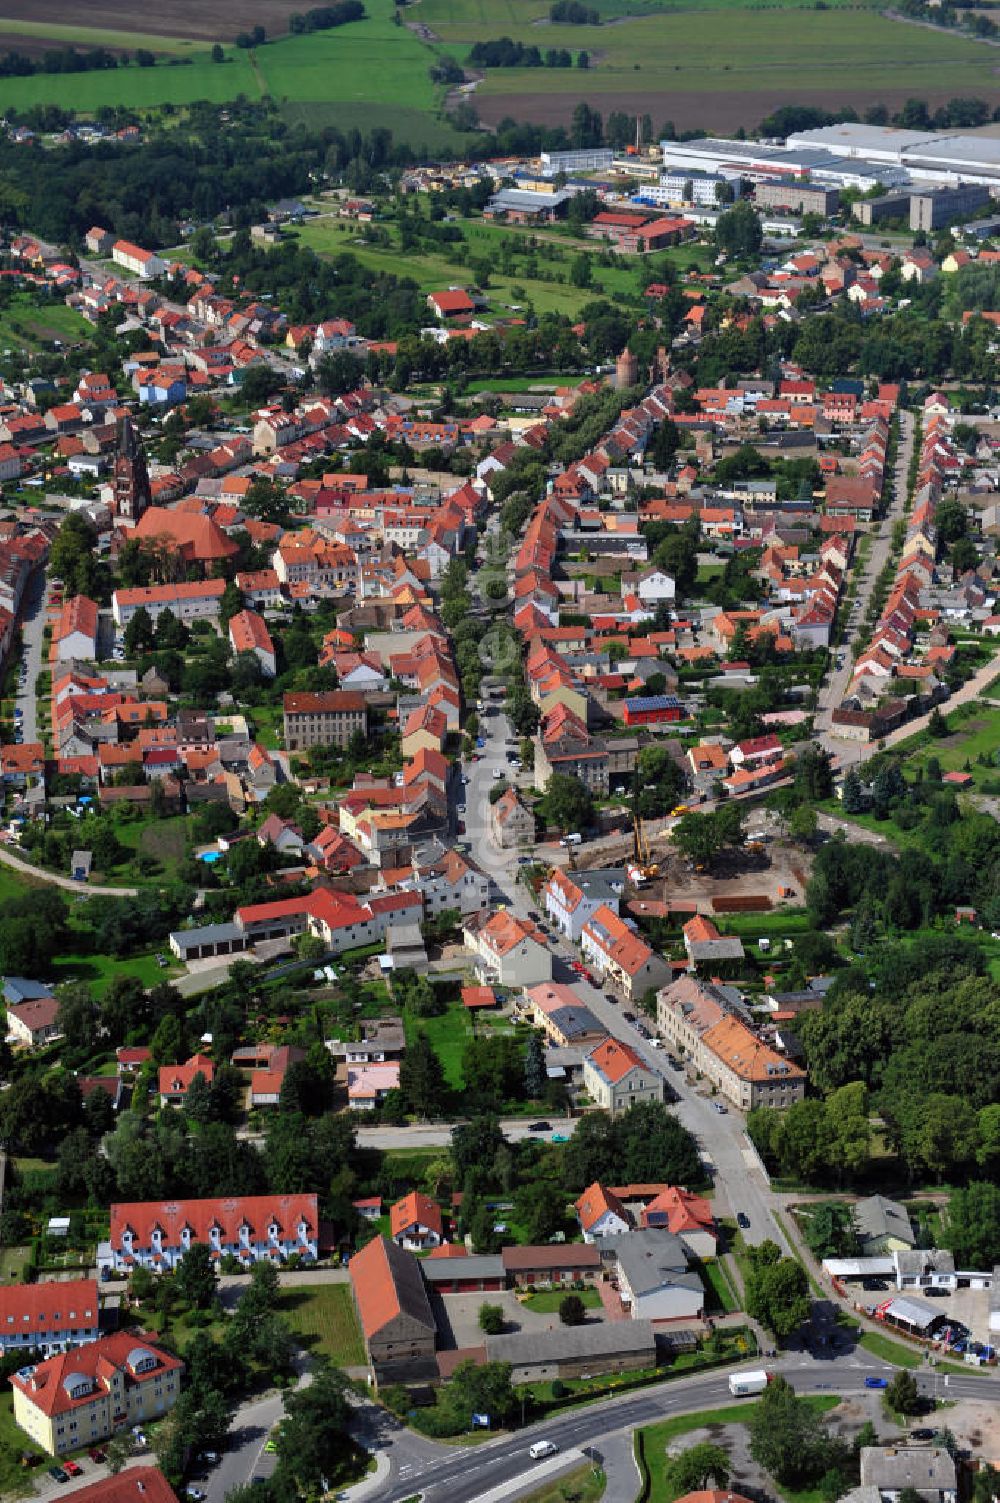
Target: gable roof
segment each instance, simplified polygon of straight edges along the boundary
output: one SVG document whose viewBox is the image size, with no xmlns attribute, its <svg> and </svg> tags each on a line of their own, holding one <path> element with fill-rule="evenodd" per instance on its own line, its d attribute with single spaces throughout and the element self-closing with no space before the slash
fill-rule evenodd
<svg viewBox="0 0 1000 1503">
<path fill-rule="evenodd" d="M 599 1181 L 595 1181 L 578 1199 L 575 1204 L 581 1228 L 585 1233 L 598 1223 L 603 1216 L 610 1213 L 616 1215 L 628 1226 L 632 1223 L 631 1215 L 614 1192 L 604 1187 Z"/>
<path fill-rule="evenodd" d="M 351 1258 L 348 1266 L 363 1333 L 368 1340 L 401 1315 L 406 1315 L 434 1334 L 436 1327 L 417 1258 L 385 1237 L 377 1237 Z"/>
</svg>

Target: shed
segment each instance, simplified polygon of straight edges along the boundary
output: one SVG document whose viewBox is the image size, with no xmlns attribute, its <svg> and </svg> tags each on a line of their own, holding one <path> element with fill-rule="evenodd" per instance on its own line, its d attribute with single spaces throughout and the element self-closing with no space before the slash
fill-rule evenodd
<svg viewBox="0 0 1000 1503">
<path fill-rule="evenodd" d="M 71 864 L 71 875 L 74 881 L 85 882 L 89 880 L 92 864 L 92 852 L 82 850 L 76 850 L 72 853 Z"/>
</svg>

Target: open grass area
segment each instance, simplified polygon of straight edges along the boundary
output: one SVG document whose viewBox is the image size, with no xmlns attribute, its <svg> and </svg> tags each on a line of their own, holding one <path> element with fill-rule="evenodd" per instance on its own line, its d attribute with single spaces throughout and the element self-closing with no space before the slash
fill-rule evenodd
<svg viewBox="0 0 1000 1503">
<path fill-rule="evenodd" d="M 668 1460 L 667 1449 L 676 1438 L 693 1430 L 717 1425 L 746 1424 L 759 1407 L 757 1403 L 744 1403 L 713 1410 L 704 1410 L 691 1415 L 679 1416 L 642 1428 L 636 1437 L 649 1470 L 651 1486 L 648 1496 L 651 1503 L 671 1503 L 676 1494 L 669 1485 L 667 1473 Z M 821 1395 L 802 1399 L 816 1413 L 822 1415 L 838 1405 L 839 1399 L 833 1395 Z"/>
<path fill-rule="evenodd" d="M 860 1338 L 860 1345 L 868 1351 L 886 1361 L 905 1368 L 917 1368 L 922 1366 L 922 1352 L 875 1332 L 864 1332 Z"/>
<path fill-rule="evenodd" d="M 147 109 L 165 104 L 184 105 L 203 100 L 221 104 L 242 94 L 259 99 L 261 92 L 248 52 L 233 49 L 223 64 L 213 64 L 205 47 L 189 54 L 182 67 L 162 62 L 151 68 L 132 67 L 76 73 L 71 75 L 45 74 L 3 80 L 6 105 L 23 111 L 38 105 L 57 103 L 83 114 L 93 114 L 105 105 Z"/>
<path fill-rule="evenodd" d="M 731 1286 L 725 1270 L 717 1259 L 710 1259 L 699 1264 L 699 1271 L 707 1290 L 709 1307 L 724 1313 L 732 1313 L 741 1307 Z"/>
<path fill-rule="evenodd" d="M 93 330 L 84 318 L 59 300 L 33 296 L 29 293 L 17 293 L 0 307 L 0 351 L 22 348 L 37 350 L 50 345 L 57 340 L 64 344 L 88 341 Z"/>
<path fill-rule="evenodd" d="M 522 1495 L 522 1503 L 595 1503 L 605 1496 L 606 1480 L 603 1472 L 586 1464 L 572 1471 L 559 1480 L 549 1483 L 527 1495 Z"/>
<path fill-rule="evenodd" d="M 117 976 L 124 976 L 137 978 L 147 989 L 176 975 L 181 968 L 172 962 L 168 967 L 159 967 L 153 952 L 118 958 L 101 954 L 73 954 L 61 955 L 52 962 L 52 981 L 56 984 L 72 981 L 83 981 L 89 985 L 94 996 L 99 998 Z M 165 946 L 162 953 L 169 954 Z"/>
<path fill-rule="evenodd" d="M 408 1047 L 415 1034 L 421 1031 L 425 1033 L 440 1062 L 443 1076 L 448 1086 L 461 1091 L 465 1084 L 462 1069 L 462 1054 L 472 1035 L 468 1012 L 459 1002 L 450 1006 L 445 1013 L 435 1017 L 418 1018 L 408 1011 L 404 1013 L 404 1024 Z"/>
<path fill-rule="evenodd" d="M 936 738 L 923 731 L 895 748 L 905 753 L 907 770 L 912 771 L 919 767 L 926 771 L 926 763 L 934 757 L 944 772 L 970 772 L 975 785 L 1000 779 L 1000 768 L 994 760 L 1000 750 L 1000 707 L 973 701 L 944 717 L 951 733 L 946 737 Z M 992 765 L 980 765 L 976 759 L 982 755 L 989 759 Z"/>
<path fill-rule="evenodd" d="M 20 1281 L 23 1269 L 29 1260 L 31 1251 L 30 1247 L 24 1246 L 15 1246 L 7 1248 L 0 1248 L 0 1283 L 8 1284 Z M 18 1168 L 23 1169 L 25 1161 L 18 1159 Z"/>
<path fill-rule="evenodd" d="M 596 1289 L 587 1287 L 583 1290 L 554 1289 L 540 1291 L 527 1297 L 523 1302 L 526 1308 L 540 1314 L 557 1314 L 563 1299 L 570 1293 L 578 1295 L 587 1309 L 601 1309 L 600 1295 Z"/>
<path fill-rule="evenodd" d="M 283 1290 L 278 1311 L 311 1351 L 323 1354 L 336 1364 L 348 1366 L 364 1364 L 365 1352 L 349 1284 L 323 1284 L 298 1286 Z"/>
<path fill-rule="evenodd" d="M 20 1461 L 21 1454 L 28 1449 L 38 1455 L 45 1455 L 15 1423 L 13 1416 L 13 1395 L 9 1391 L 0 1395 L 0 1497 L 6 1499 L 28 1496 L 33 1492 L 32 1471 L 21 1466 Z"/>
</svg>

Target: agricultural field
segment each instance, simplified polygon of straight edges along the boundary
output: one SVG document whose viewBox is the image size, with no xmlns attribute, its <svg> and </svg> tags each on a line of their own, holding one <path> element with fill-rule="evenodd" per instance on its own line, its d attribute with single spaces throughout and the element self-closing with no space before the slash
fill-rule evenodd
<svg viewBox="0 0 1000 1503">
<path fill-rule="evenodd" d="M 590 70 L 488 69 L 474 96 L 483 123 L 495 123 L 505 115 L 546 124 L 569 124 L 575 104 L 583 99 L 602 112 L 650 113 L 655 131 L 669 118 L 679 127 L 720 131 L 753 126 L 780 104 L 799 103 L 829 108 L 883 102 L 894 108 L 913 95 L 941 103 L 954 93 L 991 96 L 995 89 L 993 50 L 966 39 L 890 21 L 873 12 L 801 9 L 792 7 L 740 8 L 739 24 L 721 31 L 709 4 L 696 10 L 671 7 L 663 14 L 621 20 L 611 27 L 539 26 L 527 18 L 539 7 L 508 0 L 497 16 L 485 0 L 422 0 L 421 16 L 451 53 L 463 60 L 474 40 L 508 34 L 516 40 L 589 52 Z"/>
<path fill-rule="evenodd" d="M 606 115 L 616 110 L 651 115 L 654 132 L 669 118 L 679 127 L 724 131 L 754 126 L 776 106 L 792 103 L 831 107 L 882 102 L 891 108 L 916 95 L 935 105 L 954 95 L 990 95 L 995 89 L 994 50 L 969 38 L 895 22 L 847 0 L 828 0 L 821 11 L 796 0 L 744 4 L 737 0 L 706 0 L 695 9 L 688 0 L 599 0 L 606 25 L 577 27 L 550 24 L 545 0 L 423 0 L 396 25 L 394 0 L 367 0 L 367 19 L 330 31 L 290 37 L 287 16 L 298 7 L 278 0 L 250 0 L 236 13 L 220 4 L 195 5 L 194 0 L 168 0 L 158 9 L 154 29 L 129 31 L 120 10 L 104 2 L 87 6 L 87 26 L 78 25 L 79 8 L 63 0 L 8 0 L 0 20 L 0 45 L 33 53 L 58 45 L 146 48 L 158 56 L 157 66 L 86 73 L 4 79 L 5 104 L 18 110 L 47 103 L 70 104 L 84 114 L 115 104 L 139 110 L 271 95 L 288 121 L 369 130 L 383 125 L 418 150 L 460 149 L 462 139 L 443 115 L 444 91 L 428 78 L 435 57 L 448 52 L 464 64 L 472 42 L 501 36 L 590 54 L 590 70 L 492 69 L 479 80 L 473 100 L 483 124 L 495 124 L 506 115 L 542 124 L 568 124 L 581 98 Z M 262 24 L 271 40 L 251 53 L 231 46 L 235 32 Z M 739 24 L 720 32 L 714 11 L 739 12 Z M 212 63 L 208 48 L 218 40 L 227 48 L 224 63 Z"/>
</svg>

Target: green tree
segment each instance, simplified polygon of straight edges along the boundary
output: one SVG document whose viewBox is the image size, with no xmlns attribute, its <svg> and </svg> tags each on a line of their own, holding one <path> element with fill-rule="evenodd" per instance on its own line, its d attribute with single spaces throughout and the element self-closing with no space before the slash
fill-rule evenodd
<svg viewBox="0 0 1000 1503">
<path fill-rule="evenodd" d="M 586 1320 L 586 1307 L 583 1300 L 579 1294 L 570 1293 L 562 1297 L 559 1306 L 559 1317 L 561 1324 L 568 1326 L 582 1326 Z"/>
<path fill-rule="evenodd" d="M 409 1046 L 401 1063 L 399 1087 L 408 1110 L 421 1117 L 433 1117 L 441 1115 L 447 1092 L 439 1060 L 426 1034 L 420 1030 Z"/>
<path fill-rule="evenodd" d="M 992 1267 L 1000 1261 L 1000 1186 L 983 1181 L 974 1181 L 964 1187 L 953 1191 L 950 1197 L 942 1231 L 942 1244 L 953 1252 L 957 1266 L 968 1268 Z"/>
<path fill-rule="evenodd" d="M 668 1463 L 669 1484 L 672 1491 L 678 1496 L 707 1489 L 711 1485 L 716 1489 L 726 1489 L 730 1482 L 731 1468 L 729 1456 L 724 1448 L 711 1442 L 700 1442 L 683 1451 L 680 1456 Z"/>
<path fill-rule="evenodd" d="M 587 828 L 593 821 L 593 797 L 586 785 L 576 776 L 553 773 L 546 788 L 545 807 L 548 819 L 555 827 L 564 831 L 577 832 Z"/>
<path fill-rule="evenodd" d="M 208 1309 L 215 1299 L 217 1284 L 215 1269 L 208 1244 L 197 1242 L 187 1249 L 177 1264 L 174 1276 L 174 1285 L 179 1298 L 191 1309 Z"/>
<path fill-rule="evenodd" d="M 141 656 L 152 651 L 155 644 L 155 634 L 152 620 L 145 607 L 140 607 L 129 619 L 124 632 L 124 646 L 127 655 L 132 658 Z"/>
<path fill-rule="evenodd" d="M 920 1413 L 923 1405 L 923 1400 L 913 1373 L 906 1369 L 900 1369 L 891 1380 L 886 1391 L 886 1398 L 888 1405 L 899 1414 L 910 1416 Z"/>
<path fill-rule="evenodd" d="M 540 1035 L 533 1029 L 528 1038 L 524 1058 L 524 1090 L 526 1098 L 530 1100 L 538 1099 L 544 1091 L 546 1082 L 546 1070 L 544 1052 Z"/>
<path fill-rule="evenodd" d="M 315 1368 L 312 1384 L 287 1394 L 284 1401 L 285 1415 L 277 1429 L 276 1442 L 280 1473 L 294 1482 L 301 1495 L 315 1496 L 325 1485 L 324 1480 L 334 1475 L 349 1450 L 348 1426 L 350 1419 L 350 1407 L 346 1395 L 346 1381 L 339 1372 L 324 1363 Z"/>
<path fill-rule="evenodd" d="M 794 1258 L 781 1256 L 780 1250 L 773 1241 L 768 1241 L 747 1250 L 749 1268 L 745 1281 L 746 1308 L 748 1315 L 766 1325 L 778 1338 L 790 1335 L 809 1318 L 810 1304 L 807 1276 L 803 1267 Z"/>
<path fill-rule="evenodd" d="M 481 1330 L 487 1335 L 497 1335 L 501 1333 L 505 1324 L 503 1306 L 483 1302 L 479 1308 L 478 1323 Z"/>
<path fill-rule="evenodd" d="M 782 1486 L 798 1488 L 814 1484 L 829 1471 L 846 1461 L 846 1449 L 830 1437 L 821 1420 L 794 1392 L 786 1380 L 779 1376 L 771 1381 L 748 1418 L 751 1457 Z"/>
</svg>

